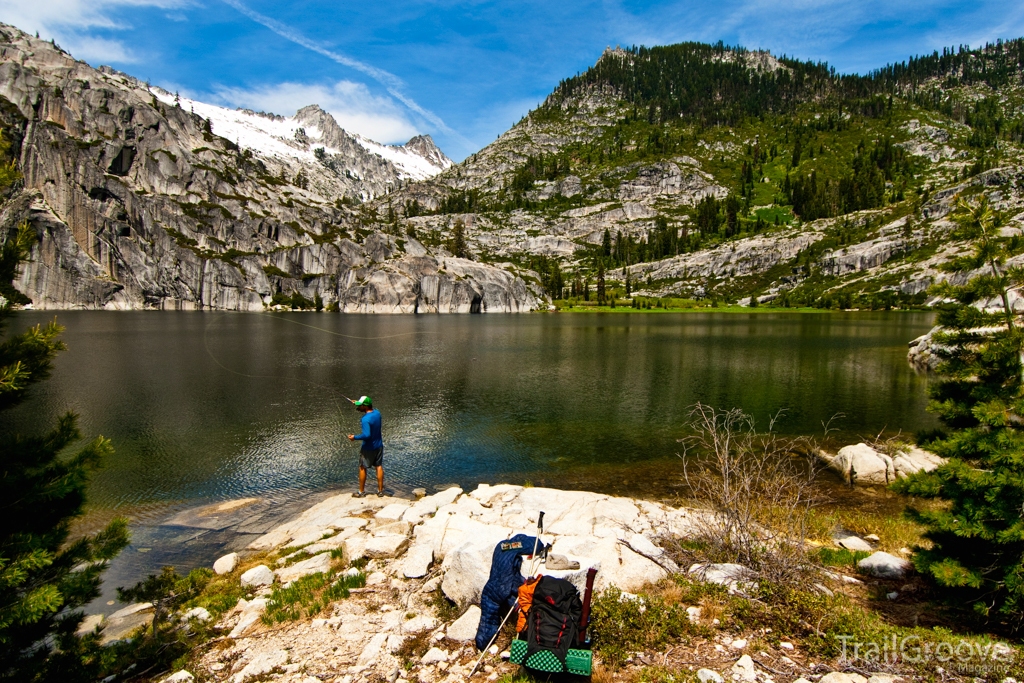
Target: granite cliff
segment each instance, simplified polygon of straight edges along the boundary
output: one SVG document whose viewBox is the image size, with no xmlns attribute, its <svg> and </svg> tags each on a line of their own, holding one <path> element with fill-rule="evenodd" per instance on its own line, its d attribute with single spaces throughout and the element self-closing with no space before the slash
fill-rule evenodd
<svg viewBox="0 0 1024 683">
<path fill-rule="evenodd" d="M 38 308 L 185 309 L 263 310 L 268 305 L 318 302 L 330 309 L 376 313 L 522 311 L 538 306 L 538 293 L 516 274 L 426 248 L 410 236 L 389 234 L 369 201 L 452 165 L 429 137 L 418 136 L 402 148 L 380 145 L 343 131 L 330 114 L 313 105 L 300 109 L 294 117 L 224 109 L 181 98 L 108 68 L 94 69 L 54 46 L 9 26 L 0 26 L 0 121 L 23 179 L 0 211 L 0 234 L 27 220 L 39 237 L 31 259 L 15 284 Z"/>
</svg>

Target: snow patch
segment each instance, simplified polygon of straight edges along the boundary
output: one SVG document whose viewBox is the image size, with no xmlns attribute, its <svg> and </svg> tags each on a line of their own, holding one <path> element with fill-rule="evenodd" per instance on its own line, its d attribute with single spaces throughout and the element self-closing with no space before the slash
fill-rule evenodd
<svg viewBox="0 0 1024 683">
<path fill-rule="evenodd" d="M 184 110 L 210 120 L 214 134 L 225 138 L 264 157 L 283 161 L 294 160 L 304 164 L 315 162 L 314 150 L 322 146 L 327 154 L 339 154 L 340 150 L 322 143 L 323 133 L 315 126 L 303 126 L 295 118 L 258 113 L 247 110 L 234 110 L 185 97 L 177 97 L 177 104 Z M 442 154 L 440 159 L 429 159 L 403 146 L 384 145 L 354 134 L 347 133 L 368 152 L 391 162 L 398 169 L 400 178 L 414 180 L 427 179 L 450 167 L 453 163 Z M 159 101 L 172 106 L 176 104 L 176 95 L 154 86 L 151 91 Z M 304 139 L 296 139 L 296 133 L 303 128 Z"/>
</svg>

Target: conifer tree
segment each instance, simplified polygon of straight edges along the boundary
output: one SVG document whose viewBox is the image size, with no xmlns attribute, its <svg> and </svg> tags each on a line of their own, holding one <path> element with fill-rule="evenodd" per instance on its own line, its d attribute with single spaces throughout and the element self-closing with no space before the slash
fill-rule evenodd
<svg viewBox="0 0 1024 683">
<path fill-rule="evenodd" d="M 450 244 L 451 252 L 455 257 L 464 258 L 468 258 L 468 253 L 465 235 L 465 225 L 462 219 L 457 219 L 454 224 L 452 236 Z"/>
<path fill-rule="evenodd" d="M 599 304 L 605 303 L 606 293 L 605 273 L 603 259 L 598 259 L 597 268 L 597 299 Z"/>
<path fill-rule="evenodd" d="M 1024 270 L 1005 266 L 1008 258 L 1024 251 L 1020 237 L 1002 237 L 998 232 L 998 219 L 984 199 L 975 205 L 959 202 L 956 238 L 973 240 L 974 252 L 949 262 L 951 271 L 973 274 L 964 284 L 941 283 L 932 292 L 951 302 L 940 306 L 937 322 L 942 329 L 933 336 L 942 361 L 938 368 L 940 379 L 930 386 L 930 409 L 937 414 L 947 430 L 927 446 L 949 461 L 931 473 L 922 472 L 898 483 L 896 489 L 916 496 L 942 500 L 947 504 L 934 509 L 910 509 L 909 514 L 926 528 L 925 537 L 932 547 L 917 549 L 914 560 L 917 569 L 937 583 L 959 604 L 968 604 L 983 617 L 1017 631 L 1024 625 L 1024 424 L 1024 385 L 1022 381 L 1022 334 L 1009 302 L 1008 291 L 1024 281 Z"/>
<path fill-rule="evenodd" d="M 78 608 L 99 595 L 100 574 L 110 560 L 128 543 L 126 521 L 117 519 L 99 533 L 69 542 L 72 521 L 83 513 L 88 474 L 112 451 L 109 441 L 99 436 L 67 457 L 64 452 L 81 439 L 74 414 L 67 414 L 45 435 L 23 436 L 4 424 L 0 438 L 0 570 L 0 679 L 23 680 L 88 680 L 88 672 L 97 665 L 95 637 L 79 638 L 74 634 L 83 617 Z M 25 400 L 30 386 L 48 377 L 53 357 L 65 347 L 58 337 L 63 328 L 54 322 L 8 337 L 0 347 L 0 423 L 6 422 L 4 413 Z M 25 223 L 7 237 L 0 256 L 0 281 L 10 288 L 19 264 L 27 255 L 35 235 Z M 0 331 L 11 313 L 9 301 L 0 306 Z"/>
</svg>

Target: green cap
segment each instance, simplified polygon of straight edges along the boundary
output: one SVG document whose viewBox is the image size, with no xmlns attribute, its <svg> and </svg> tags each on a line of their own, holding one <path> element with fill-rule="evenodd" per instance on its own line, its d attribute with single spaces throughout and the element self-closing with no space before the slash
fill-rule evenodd
<svg viewBox="0 0 1024 683">
<path fill-rule="evenodd" d="M 365 395 L 354 401 L 354 405 L 358 407 L 364 406 L 368 406 L 372 407 L 372 399 L 368 396 Z"/>
</svg>

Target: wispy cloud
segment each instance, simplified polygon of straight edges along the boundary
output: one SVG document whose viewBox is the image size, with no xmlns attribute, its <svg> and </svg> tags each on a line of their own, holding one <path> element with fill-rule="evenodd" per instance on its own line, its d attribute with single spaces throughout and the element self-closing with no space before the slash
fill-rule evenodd
<svg viewBox="0 0 1024 683">
<path fill-rule="evenodd" d="M 96 31 L 107 32 L 131 28 L 116 17 L 121 10 L 130 7 L 153 7 L 165 9 L 178 9 L 189 5 L 188 0 L 0 0 L 0 15 L 4 22 L 12 24 L 28 32 L 38 32 L 43 38 L 53 38 L 77 57 L 95 62 L 128 63 L 138 61 L 138 57 L 119 39 L 107 36 L 97 35 Z"/>
<path fill-rule="evenodd" d="M 405 85 L 398 77 L 391 73 L 327 48 L 307 37 L 297 30 L 250 8 L 239 0 L 221 0 L 226 4 L 285 39 L 321 55 L 337 63 L 361 72 L 381 84 L 389 94 L 411 110 L 439 129 L 470 144 L 468 140 L 452 129 L 437 115 L 421 106 L 400 90 Z"/>
<path fill-rule="evenodd" d="M 242 107 L 290 116 L 298 109 L 309 104 L 316 104 L 333 115 L 341 126 L 347 130 L 379 142 L 390 143 L 405 142 L 419 132 L 414 124 L 408 120 L 401 108 L 389 98 L 374 96 L 364 84 L 343 80 L 330 85 L 293 83 L 288 82 L 251 88 L 223 87 L 215 89 L 211 99 L 221 105 L 231 107 Z"/>
</svg>

